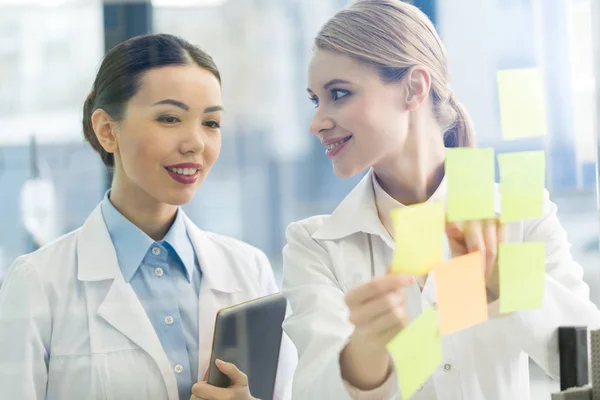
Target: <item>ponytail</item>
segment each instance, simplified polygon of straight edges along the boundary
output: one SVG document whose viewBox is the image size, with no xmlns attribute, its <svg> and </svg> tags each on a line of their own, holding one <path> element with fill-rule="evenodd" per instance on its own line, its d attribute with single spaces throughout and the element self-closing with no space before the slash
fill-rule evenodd
<svg viewBox="0 0 600 400">
<path fill-rule="evenodd" d="M 449 105 L 454 111 L 456 116 L 453 125 L 444 133 L 444 143 L 445 147 L 475 147 L 475 135 L 473 123 L 465 107 L 455 99 L 454 95 L 452 95 L 448 101 Z"/>
</svg>

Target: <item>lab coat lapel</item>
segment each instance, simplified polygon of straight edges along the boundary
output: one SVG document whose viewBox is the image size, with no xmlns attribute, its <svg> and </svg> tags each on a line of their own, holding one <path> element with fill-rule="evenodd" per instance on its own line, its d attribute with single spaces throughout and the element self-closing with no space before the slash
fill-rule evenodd
<svg viewBox="0 0 600 400">
<path fill-rule="evenodd" d="M 149 354 L 155 361 L 163 378 L 169 394 L 169 400 L 178 400 L 178 392 L 176 378 L 166 354 L 163 349 L 159 339 L 143 307 L 131 286 L 125 281 L 118 265 L 116 253 L 102 215 L 101 208 L 97 206 L 83 226 L 77 245 L 78 263 L 78 279 L 85 282 L 89 316 L 97 315 Z"/>
<path fill-rule="evenodd" d="M 344 238 L 359 232 L 379 236 L 388 247 L 394 248 L 393 240 L 380 221 L 375 201 L 374 192 L 372 181 L 374 172 L 371 168 L 360 182 L 342 202 L 330 216 L 326 222 L 312 235 L 312 239 L 323 240 L 336 240 Z"/>
<path fill-rule="evenodd" d="M 186 217 L 186 223 L 187 231 L 196 253 L 202 272 L 199 300 L 199 346 L 198 369 L 198 381 L 202 380 L 208 368 L 211 354 L 217 312 L 221 309 L 242 301 L 237 295 L 242 291 L 239 279 L 244 277 L 237 277 L 228 264 L 228 260 L 222 249 L 218 247 L 208 234 L 199 229 L 193 222 Z"/>
</svg>

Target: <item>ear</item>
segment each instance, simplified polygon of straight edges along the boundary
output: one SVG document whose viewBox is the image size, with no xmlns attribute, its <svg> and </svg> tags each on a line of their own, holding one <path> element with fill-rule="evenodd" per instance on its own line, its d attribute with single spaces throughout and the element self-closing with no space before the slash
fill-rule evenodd
<svg viewBox="0 0 600 400">
<path fill-rule="evenodd" d="M 406 106 L 408 111 L 414 111 L 417 109 L 428 99 L 431 86 L 431 77 L 429 72 L 424 66 L 415 66 L 409 70 L 405 78 L 407 89 Z"/>
<path fill-rule="evenodd" d="M 105 110 L 101 109 L 96 109 L 92 115 L 91 120 L 94 131 L 98 141 L 105 151 L 109 153 L 115 153 L 118 147 L 115 132 L 116 127 L 115 122 Z"/>
</svg>

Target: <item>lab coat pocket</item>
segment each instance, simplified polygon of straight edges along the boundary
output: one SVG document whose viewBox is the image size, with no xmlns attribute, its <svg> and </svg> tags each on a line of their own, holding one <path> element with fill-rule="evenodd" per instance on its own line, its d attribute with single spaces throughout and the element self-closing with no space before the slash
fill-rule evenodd
<svg viewBox="0 0 600 400">
<path fill-rule="evenodd" d="M 91 354 L 85 354 L 81 355 L 58 355 L 50 357 L 48 370 L 47 399 L 78 399 L 101 400 L 107 400 L 103 377 L 102 368 L 98 368 L 103 364 L 103 355 Z"/>
<path fill-rule="evenodd" d="M 106 400 L 136 399 L 137 398 L 149 400 L 159 400 L 167 399 L 168 396 L 161 373 L 157 366 L 155 361 L 143 350 L 139 349 L 123 350 L 106 353 L 101 355 L 99 367 L 106 394 Z"/>
</svg>

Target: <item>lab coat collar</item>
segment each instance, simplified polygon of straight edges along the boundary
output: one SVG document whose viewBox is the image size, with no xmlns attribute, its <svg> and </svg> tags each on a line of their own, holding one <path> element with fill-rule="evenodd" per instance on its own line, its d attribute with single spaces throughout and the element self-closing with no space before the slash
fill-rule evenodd
<svg viewBox="0 0 600 400">
<path fill-rule="evenodd" d="M 120 280 L 124 280 L 123 275 L 119 268 L 116 251 L 102 215 L 101 207 L 99 204 L 93 211 L 80 229 L 80 233 L 77 244 L 78 268 L 78 279 L 81 281 L 99 281 L 111 279 Z"/>
<path fill-rule="evenodd" d="M 344 238 L 356 233 L 360 232 L 381 236 L 388 245 L 392 242 L 391 237 L 384 227 L 379 218 L 375 200 L 372 179 L 373 170 L 371 168 L 368 172 L 323 224 L 312 236 L 313 239 L 328 240 L 335 240 Z"/>
<path fill-rule="evenodd" d="M 102 215 L 101 207 L 97 206 L 79 231 L 77 246 L 78 280 L 88 282 L 87 289 L 88 314 L 99 316 L 146 352 L 154 359 L 164 381 L 169 395 L 169 400 L 177 400 L 177 381 L 167 356 L 153 327 L 133 289 L 125 280 L 118 264 L 116 252 Z M 101 284 L 103 280 L 112 280 L 111 285 Z"/>
<path fill-rule="evenodd" d="M 223 253 L 223 249 L 219 248 L 206 232 L 203 231 L 186 216 L 184 219 L 186 225 L 187 231 L 192 243 L 203 273 L 202 279 L 207 282 L 209 287 L 213 290 L 225 293 L 234 293 L 241 292 L 243 286 L 238 280 L 242 278 L 234 274 L 233 269 L 227 266 L 228 256 Z"/>
<path fill-rule="evenodd" d="M 379 217 L 375 196 L 375 190 L 373 185 L 374 175 L 372 168 L 368 172 L 345 199 L 340 204 L 324 223 L 312 235 L 312 239 L 323 240 L 338 240 L 359 232 L 376 235 L 380 236 L 391 248 L 390 242 L 394 241 L 383 225 Z M 446 178 L 445 178 L 433 197 L 435 200 L 446 201 L 448 187 Z M 497 217 L 501 212 L 501 198 L 499 185 L 495 183 L 494 192 L 494 207 Z"/>
<path fill-rule="evenodd" d="M 91 214 L 82 227 L 78 242 L 78 280 L 83 281 L 99 281 L 111 279 L 124 280 L 123 274 L 119 268 L 116 252 L 101 212 L 101 208 L 99 205 Z M 227 258 L 204 231 L 199 229 L 183 212 L 182 214 L 186 228 L 203 272 L 203 279 L 211 289 L 226 293 L 235 293 L 241 291 L 238 278 L 226 264 Z"/>
</svg>

